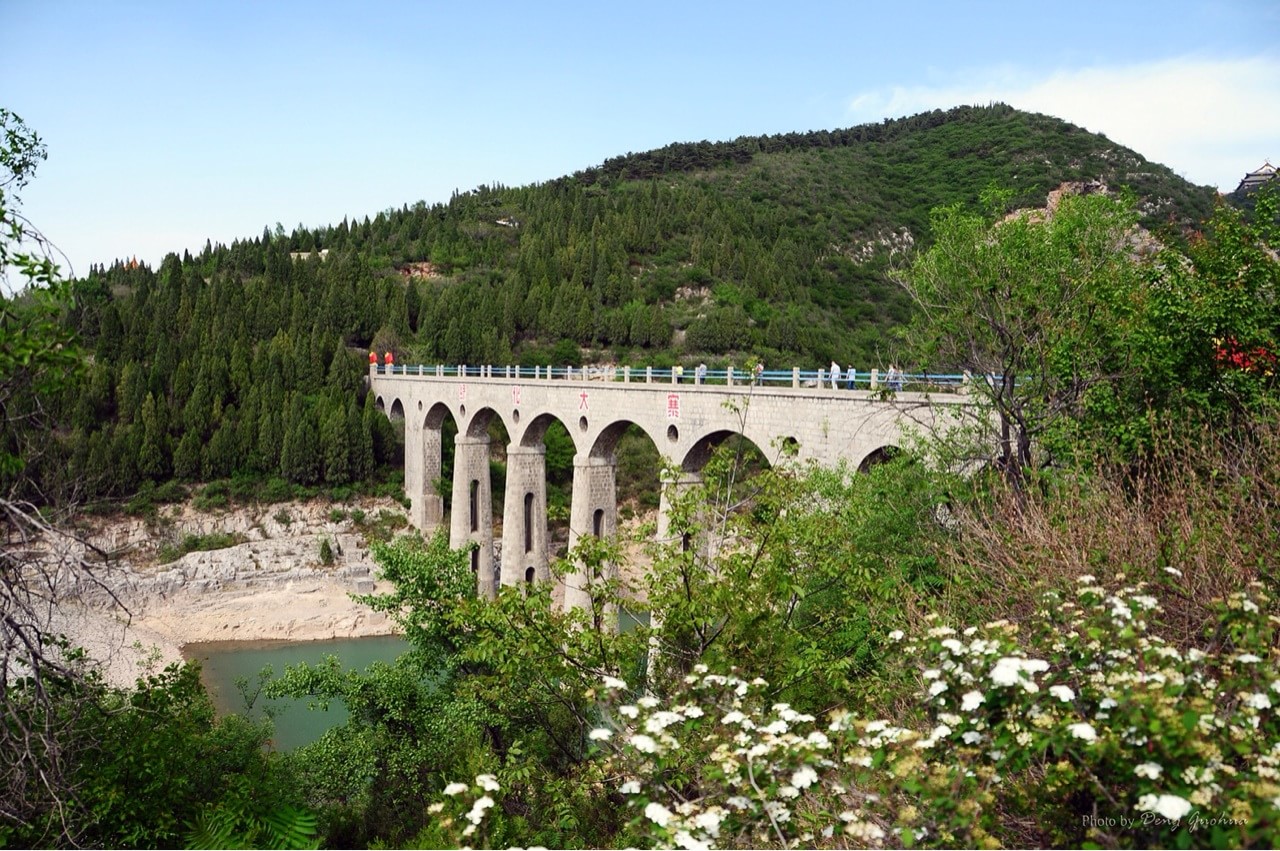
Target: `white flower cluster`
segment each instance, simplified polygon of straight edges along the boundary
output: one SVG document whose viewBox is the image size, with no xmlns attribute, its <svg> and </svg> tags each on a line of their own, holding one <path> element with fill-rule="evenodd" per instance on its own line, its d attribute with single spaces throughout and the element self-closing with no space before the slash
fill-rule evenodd
<svg viewBox="0 0 1280 851">
<path fill-rule="evenodd" d="M 643 813 L 643 820 L 661 841 L 686 849 L 710 848 L 732 834 L 739 845 L 812 844 L 819 832 L 831 836 L 837 828 L 865 843 L 884 837 L 883 829 L 853 813 L 816 825 L 808 818 L 800 825 L 798 799 L 823 786 L 823 777 L 841 766 L 829 756 L 833 746 L 828 731 L 841 729 L 837 722 L 824 732 L 814 716 L 797 711 L 785 703 L 776 703 L 766 709 L 753 698 L 768 684 L 710 673 L 701 665 L 684 682 L 694 700 L 667 709 L 645 699 L 618 709 L 618 716 L 629 720 L 625 728 L 592 738 L 614 743 L 637 777 L 624 781 L 619 788 Z M 678 801 L 655 781 L 664 760 L 680 751 L 682 737 L 687 743 L 710 744 L 701 796 Z"/>
<path fill-rule="evenodd" d="M 463 817 L 467 823 L 459 835 L 465 839 L 474 835 L 486 816 L 487 811 L 495 805 L 495 800 L 487 793 L 500 791 L 500 786 L 495 775 L 484 773 L 476 776 L 474 783 L 470 785 L 459 782 L 449 782 L 443 790 L 443 794 L 450 798 L 458 798 L 466 793 L 473 791 L 483 793 L 476 796 L 469 809 Z M 440 801 L 427 806 L 427 813 L 440 818 L 446 807 L 445 802 Z M 441 817 L 446 825 L 451 824 L 453 820 L 448 817 Z"/>
</svg>

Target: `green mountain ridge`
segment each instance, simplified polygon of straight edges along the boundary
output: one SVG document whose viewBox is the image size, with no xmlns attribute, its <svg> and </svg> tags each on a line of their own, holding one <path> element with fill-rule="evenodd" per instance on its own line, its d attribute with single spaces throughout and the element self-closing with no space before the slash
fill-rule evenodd
<svg viewBox="0 0 1280 851">
<path fill-rule="evenodd" d="M 939 111 L 842 130 L 682 144 L 615 158 L 562 179 L 524 187 L 482 186 L 437 205 L 417 204 L 324 228 L 266 231 L 260 236 L 164 259 L 158 270 L 118 261 L 75 282 L 76 305 L 70 319 L 93 358 L 83 389 L 61 403 L 67 459 L 101 485 L 90 491 L 125 496 L 147 481 L 276 475 L 297 483 L 343 485 L 397 459 L 395 443 L 357 402 L 365 351 L 395 349 L 400 362 L 563 364 L 599 360 L 662 366 L 682 359 L 720 364 L 761 356 L 769 363 L 887 365 L 912 308 L 888 272 L 914 248 L 929 244 L 929 210 L 944 204 L 974 205 L 989 186 L 1009 188 L 1013 207 L 1043 206 L 1048 192 L 1069 181 L 1099 181 L 1131 192 L 1148 226 L 1175 240 L 1209 215 L 1217 196 L 1122 146 L 1059 120 L 998 104 Z"/>
</svg>

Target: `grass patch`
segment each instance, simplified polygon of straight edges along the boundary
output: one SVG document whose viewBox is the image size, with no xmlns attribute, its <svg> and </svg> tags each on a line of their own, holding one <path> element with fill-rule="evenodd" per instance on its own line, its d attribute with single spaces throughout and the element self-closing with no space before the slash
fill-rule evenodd
<svg viewBox="0 0 1280 851">
<path fill-rule="evenodd" d="M 238 533 L 223 532 L 204 535 L 187 535 L 179 542 L 162 546 L 158 555 L 161 564 L 168 564 L 191 552 L 204 551 L 209 551 L 226 548 L 243 543 L 248 539 Z"/>
</svg>

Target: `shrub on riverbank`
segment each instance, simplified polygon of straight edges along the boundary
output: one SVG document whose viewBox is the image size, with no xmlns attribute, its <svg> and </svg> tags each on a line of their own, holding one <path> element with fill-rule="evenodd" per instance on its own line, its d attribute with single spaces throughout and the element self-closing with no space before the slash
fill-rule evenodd
<svg viewBox="0 0 1280 851">
<path fill-rule="evenodd" d="M 232 547 L 246 542 L 248 538 L 242 534 L 233 532 L 217 532 L 202 535 L 192 534 L 186 535 L 179 542 L 163 545 L 160 549 L 157 556 L 159 563 L 166 564 L 177 560 L 190 552 L 218 550 Z"/>
</svg>

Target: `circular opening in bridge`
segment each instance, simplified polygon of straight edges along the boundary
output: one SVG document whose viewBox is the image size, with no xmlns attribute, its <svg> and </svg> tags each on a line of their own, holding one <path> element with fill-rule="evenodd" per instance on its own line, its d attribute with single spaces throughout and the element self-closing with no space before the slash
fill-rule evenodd
<svg viewBox="0 0 1280 851">
<path fill-rule="evenodd" d="M 465 404 L 460 406 L 460 415 L 465 417 L 466 413 L 466 408 Z"/>
<path fill-rule="evenodd" d="M 519 423 L 520 419 L 520 414 L 518 409 L 513 409 L 512 415 L 512 419 L 513 423 Z"/>
<path fill-rule="evenodd" d="M 417 408 L 420 413 L 423 409 L 424 405 L 422 401 L 420 399 L 417 404 Z"/>
<path fill-rule="evenodd" d="M 669 425 L 667 429 L 667 437 L 669 441 L 673 443 L 678 442 L 679 434 L 677 427 L 674 425 Z"/>
<path fill-rule="evenodd" d="M 578 424 L 580 431 L 586 432 L 588 429 L 588 419 L 584 416 L 579 418 Z"/>
<path fill-rule="evenodd" d="M 798 455 L 800 445 L 797 439 L 793 437 L 787 437 L 782 441 L 780 446 L 782 455 L 788 457 L 794 457 Z"/>
</svg>

